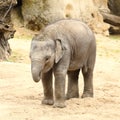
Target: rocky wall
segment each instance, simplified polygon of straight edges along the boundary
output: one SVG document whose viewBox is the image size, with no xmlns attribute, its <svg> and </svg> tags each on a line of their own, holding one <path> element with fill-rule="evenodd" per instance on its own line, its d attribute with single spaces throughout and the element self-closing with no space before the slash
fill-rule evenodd
<svg viewBox="0 0 120 120">
<path fill-rule="evenodd" d="M 50 23 L 54 22 L 61 19 L 78 19 L 88 24 L 94 32 L 102 34 L 108 34 L 107 31 L 109 27 L 109 25 L 103 22 L 103 18 L 99 11 L 99 9 L 108 9 L 107 6 L 107 0 L 69 0 L 22 0 L 22 14 L 24 21 L 24 25 L 28 28 L 34 30 L 39 30 L 43 27 Z"/>
</svg>

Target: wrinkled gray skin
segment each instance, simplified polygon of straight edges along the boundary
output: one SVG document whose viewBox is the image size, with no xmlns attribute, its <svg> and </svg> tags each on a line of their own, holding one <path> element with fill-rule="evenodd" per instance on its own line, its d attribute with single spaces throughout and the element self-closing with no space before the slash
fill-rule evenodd
<svg viewBox="0 0 120 120">
<path fill-rule="evenodd" d="M 96 52 L 96 45 L 95 38 L 92 32 L 88 27 L 87 25 L 79 21 L 75 20 L 61 20 L 53 24 L 49 25 L 40 32 L 40 34 L 35 36 L 32 41 L 31 44 L 30 59 L 31 57 L 31 68 L 32 76 L 34 81 L 37 82 L 41 79 L 42 79 L 43 86 L 44 90 L 44 98 L 42 101 L 43 104 L 53 105 L 53 107 L 58 107 L 62 108 L 65 107 L 65 99 L 75 98 L 79 98 L 79 94 L 78 79 L 80 70 L 82 70 L 82 72 L 84 80 L 84 88 L 82 96 L 82 98 L 89 97 L 93 97 L 93 71 L 95 62 Z M 55 80 L 55 94 L 55 98 L 53 98 L 53 89 L 52 78 L 52 74 L 54 74 Z M 65 94 L 65 83 L 66 75 L 68 75 L 68 87 L 66 97 Z"/>
</svg>

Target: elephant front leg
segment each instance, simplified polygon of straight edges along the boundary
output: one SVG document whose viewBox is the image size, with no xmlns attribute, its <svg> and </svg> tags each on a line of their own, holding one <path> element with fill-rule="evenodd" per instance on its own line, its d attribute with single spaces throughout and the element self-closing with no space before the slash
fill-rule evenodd
<svg viewBox="0 0 120 120">
<path fill-rule="evenodd" d="M 66 74 L 60 72 L 56 73 L 55 71 L 55 99 L 54 106 L 52 107 L 57 107 L 61 108 L 65 107 L 65 78 Z"/>
<path fill-rule="evenodd" d="M 83 93 L 82 98 L 89 97 L 93 97 L 93 70 L 92 69 L 88 69 L 85 73 L 84 68 L 82 71 L 84 79 L 84 89 Z"/>
<path fill-rule="evenodd" d="M 42 80 L 44 92 L 44 99 L 42 100 L 42 104 L 53 105 L 54 104 L 53 97 L 53 93 L 52 80 L 52 70 L 48 72 L 43 74 L 42 76 Z"/>
</svg>

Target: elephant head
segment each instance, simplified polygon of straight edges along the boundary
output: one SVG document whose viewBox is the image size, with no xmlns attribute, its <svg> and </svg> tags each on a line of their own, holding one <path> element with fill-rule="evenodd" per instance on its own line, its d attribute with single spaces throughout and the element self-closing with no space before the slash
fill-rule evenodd
<svg viewBox="0 0 120 120">
<path fill-rule="evenodd" d="M 41 80 L 42 73 L 48 72 L 51 68 L 52 70 L 53 65 L 58 63 L 59 61 L 62 57 L 64 53 L 64 48 L 62 44 L 61 40 L 57 39 L 57 40 L 48 39 L 47 37 L 47 40 L 43 40 L 43 38 L 42 37 L 38 38 L 39 37 L 34 37 L 31 43 L 30 57 L 31 61 L 31 70 L 33 79 L 35 82 L 39 82 L 40 78 Z"/>
</svg>

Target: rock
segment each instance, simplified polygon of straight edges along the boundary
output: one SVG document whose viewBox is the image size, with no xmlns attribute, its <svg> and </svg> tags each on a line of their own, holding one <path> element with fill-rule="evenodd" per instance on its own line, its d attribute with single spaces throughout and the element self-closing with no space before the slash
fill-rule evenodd
<svg viewBox="0 0 120 120">
<path fill-rule="evenodd" d="M 83 0 L 60 0 L 62 1 L 54 0 L 24 0 L 22 3 L 22 13 L 24 20 L 24 25 L 33 30 L 39 30 L 43 27 L 50 23 L 54 22 L 61 19 L 78 19 L 88 24 L 93 31 L 97 33 L 103 34 L 106 33 L 109 27 L 109 25 L 103 22 L 103 18 L 99 11 L 99 8 L 103 8 L 108 9 L 107 6 L 107 0 Z"/>
</svg>

